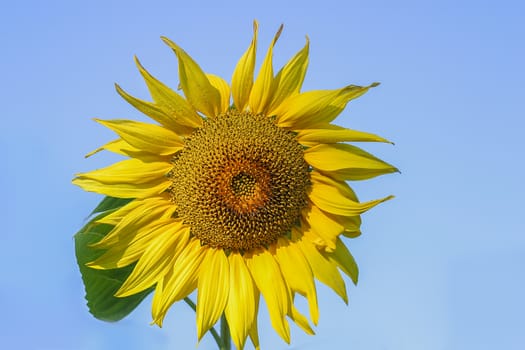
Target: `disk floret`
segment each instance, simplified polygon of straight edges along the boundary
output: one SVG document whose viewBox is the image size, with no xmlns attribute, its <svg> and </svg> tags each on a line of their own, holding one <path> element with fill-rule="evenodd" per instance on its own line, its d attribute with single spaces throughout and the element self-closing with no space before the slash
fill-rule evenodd
<svg viewBox="0 0 525 350">
<path fill-rule="evenodd" d="M 293 133 L 276 126 L 271 118 L 246 112 L 242 113 L 233 110 L 214 118 L 210 118 L 186 140 L 184 148 L 173 160 L 173 170 L 169 175 L 173 183 L 169 190 L 176 205 L 178 214 L 191 226 L 192 234 L 199 238 L 202 244 L 227 250 L 244 251 L 272 244 L 280 237 L 288 233 L 293 225 L 297 223 L 302 209 L 307 205 L 307 192 L 310 182 L 308 165 L 304 159 L 303 148 L 296 140 Z"/>
</svg>

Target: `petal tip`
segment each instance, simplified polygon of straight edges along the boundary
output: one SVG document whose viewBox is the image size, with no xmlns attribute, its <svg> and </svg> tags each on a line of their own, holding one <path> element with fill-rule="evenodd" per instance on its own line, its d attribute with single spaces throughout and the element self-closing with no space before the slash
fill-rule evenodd
<svg viewBox="0 0 525 350">
<path fill-rule="evenodd" d="M 170 39 L 164 36 L 161 36 L 161 40 L 167 45 L 171 48 L 178 54 L 178 51 L 182 49 L 174 42 Z"/>
<path fill-rule="evenodd" d="M 276 42 L 279 38 L 284 28 L 284 24 L 282 23 L 279 27 L 278 31 L 276 33 L 274 38 L 274 42 Z"/>
<path fill-rule="evenodd" d="M 136 65 L 139 69 L 140 70 L 144 69 L 143 68 L 142 63 L 141 65 L 140 61 L 136 55 L 135 56 L 134 54 L 133 59 Z"/>
<path fill-rule="evenodd" d="M 94 261 L 90 262 L 89 262 L 85 264 L 86 267 L 99 270 L 103 270 L 104 268 L 104 267 L 98 264 Z"/>
</svg>

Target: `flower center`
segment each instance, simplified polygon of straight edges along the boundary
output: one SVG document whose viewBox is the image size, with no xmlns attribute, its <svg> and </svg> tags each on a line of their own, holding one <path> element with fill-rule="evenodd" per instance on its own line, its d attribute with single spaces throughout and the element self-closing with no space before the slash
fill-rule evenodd
<svg viewBox="0 0 525 350">
<path fill-rule="evenodd" d="M 226 172 L 227 178 L 231 176 L 231 180 L 225 182 L 222 186 L 220 193 L 225 203 L 227 203 L 239 213 L 245 213 L 252 212 L 264 205 L 268 201 L 269 183 L 269 174 L 262 169 L 250 169 L 249 164 L 244 164 L 243 170 L 234 170 L 230 172 Z"/>
<path fill-rule="evenodd" d="M 307 204 L 307 193 L 310 183 L 309 168 L 304 158 L 302 146 L 298 143 L 292 133 L 276 126 L 271 119 L 265 116 L 230 111 L 213 119 L 209 119 L 186 140 L 184 149 L 177 154 L 173 161 L 174 166 L 169 175 L 173 185 L 168 189 L 177 208 L 177 213 L 191 227 L 191 231 L 203 244 L 228 250 L 243 251 L 272 244 L 280 237 L 288 233 L 293 225 L 298 223 L 301 211 Z"/>
<path fill-rule="evenodd" d="M 241 172 L 234 176 L 231 181 L 231 189 L 234 195 L 239 197 L 250 196 L 254 193 L 256 182 L 255 178 L 248 174 L 243 172 Z"/>
</svg>

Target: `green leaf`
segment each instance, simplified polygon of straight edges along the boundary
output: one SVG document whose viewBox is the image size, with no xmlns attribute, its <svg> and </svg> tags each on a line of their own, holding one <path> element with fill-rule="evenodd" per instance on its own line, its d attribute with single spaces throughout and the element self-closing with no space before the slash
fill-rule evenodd
<svg viewBox="0 0 525 350">
<path fill-rule="evenodd" d="M 74 237 L 77 262 L 81 273 L 85 288 L 86 294 L 85 296 L 90 313 L 98 319 L 111 322 L 118 321 L 126 316 L 137 307 L 140 303 L 153 289 L 152 288 L 131 296 L 122 298 L 118 298 L 113 296 L 127 278 L 135 265 L 131 265 L 123 268 L 108 270 L 100 270 L 89 268 L 85 264 L 94 260 L 104 253 L 104 250 L 90 248 L 90 245 L 98 241 L 110 232 L 113 226 L 105 224 L 98 224 L 94 222 L 103 217 L 113 210 L 119 208 L 131 200 L 107 197 L 94 209 L 93 213 L 101 213 L 94 218 L 79 231 Z"/>
</svg>

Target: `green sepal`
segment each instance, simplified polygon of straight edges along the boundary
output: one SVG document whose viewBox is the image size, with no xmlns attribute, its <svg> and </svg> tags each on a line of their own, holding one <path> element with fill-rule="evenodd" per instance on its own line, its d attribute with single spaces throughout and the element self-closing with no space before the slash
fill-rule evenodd
<svg viewBox="0 0 525 350">
<path fill-rule="evenodd" d="M 86 295 L 87 305 L 91 314 L 98 319 L 110 322 L 114 322 L 122 319 L 134 310 L 140 303 L 154 288 L 151 288 L 140 293 L 127 297 L 120 298 L 113 296 L 116 292 L 131 273 L 134 265 L 130 265 L 123 268 L 107 270 L 100 270 L 87 267 L 85 264 L 94 260 L 104 253 L 104 250 L 91 248 L 90 245 L 97 242 L 110 232 L 113 226 L 105 224 L 97 224 L 95 221 L 107 215 L 116 209 L 128 203 L 131 200 L 109 197 L 105 197 L 95 209 L 92 214 L 100 213 L 88 222 L 74 237 L 77 262 L 81 273 L 84 284 Z"/>
</svg>

